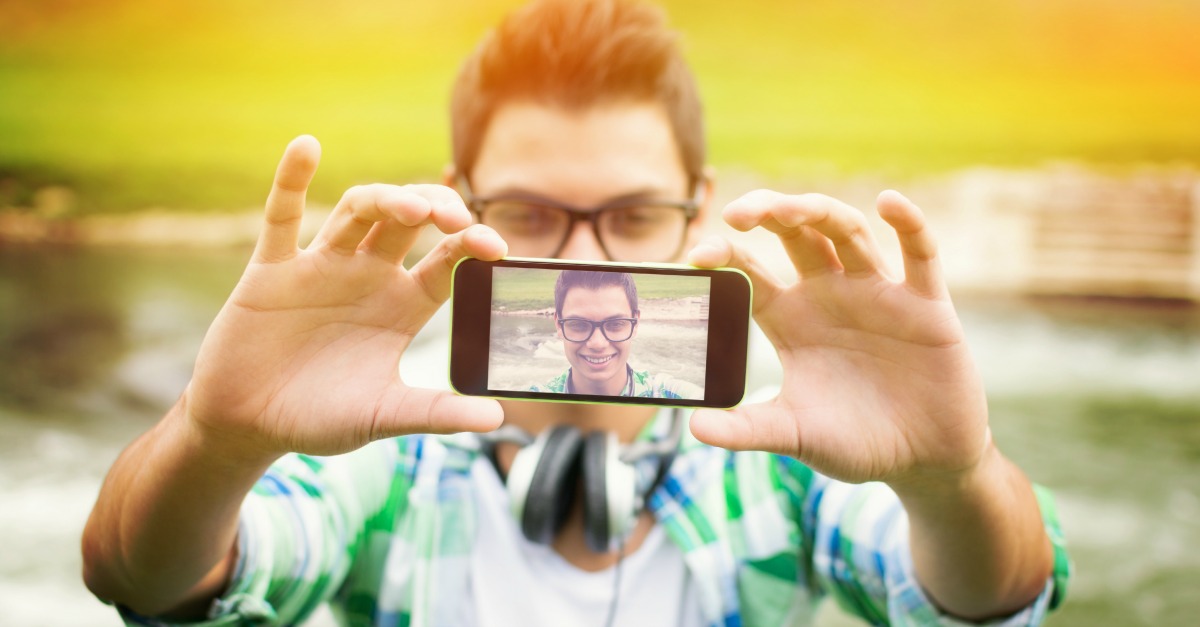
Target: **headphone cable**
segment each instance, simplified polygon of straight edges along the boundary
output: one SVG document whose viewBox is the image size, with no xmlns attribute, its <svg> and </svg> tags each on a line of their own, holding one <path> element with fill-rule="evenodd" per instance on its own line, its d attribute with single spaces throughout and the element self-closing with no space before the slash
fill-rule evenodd
<svg viewBox="0 0 1200 627">
<path fill-rule="evenodd" d="M 620 593 L 621 567 L 625 554 L 625 543 L 623 538 L 618 543 L 618 549 L 617 560 L 614 569 L 615 573 L 614 580 L 614 588 L 612 598 L 605 623 L 606 627 L 612 627 L 614 621 Z"/>
<path fill-rule="evenodd" d="M 625 463 L 631 463 L 638 458 L 647 454 L 657 453 L 663 456 L 657 472 L 650 489 L 646 495 L 647 501 L 664 481 L 675 458 L 682 438 L 683 422 L 681 409 L 677 407 L 672 409 L 672 423 L 667 439 L 637 452 L 624 459 Z M 612 627 L 615 617 L 620 591 L 621 565 L 625 556 L 625 537 L 619 537 L 618 542 L 618 557 L 615 565 L 614 586 L 613 596 L 605 623 L 606 627 Z"/>
</svg>

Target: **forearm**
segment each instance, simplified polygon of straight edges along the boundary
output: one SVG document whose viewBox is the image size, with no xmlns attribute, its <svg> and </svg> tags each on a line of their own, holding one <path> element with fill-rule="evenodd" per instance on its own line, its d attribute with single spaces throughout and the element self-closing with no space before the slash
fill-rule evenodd
<svg viewBox="0 0 1200 627">
<path fill-rule="evenodd" d="M 978 467 L 967 473 L 892 486 L 900 497 L 908 514 L 914 567 L 921 585 L 935 603 L 949 613 L 968 619 L 981 619 L 1011 614 L 1032 602 L 1042 590 L 1053 566 L 1053 551 L 1045 531 L 1033 488 L 1022 472 L 996 449 L 991 446 Z"/>
<path fill-rule="evenodd" d="M 239 509 L 244 498 L 271 461 L 269 457 L 251 460 L 229 456 L 193 428 L 182 399 L 156 426 L 133 443 L 120 456 L 104 482 L 83 536 L 84 578 L 89 588 L 99 597 L 125 605 L 142 614 L 157 615 L 167 612 L 180 615 L 196 614 L 227 585 L 234 561 Z"/>
</svg>

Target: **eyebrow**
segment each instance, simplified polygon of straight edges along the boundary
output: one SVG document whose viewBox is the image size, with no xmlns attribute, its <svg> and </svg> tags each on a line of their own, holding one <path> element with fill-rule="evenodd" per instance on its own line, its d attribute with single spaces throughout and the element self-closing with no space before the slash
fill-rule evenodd
<svg viewBox="0 0 1200 627">
<path fill-rule="evenodd" d="M 661 189 L 648 187 L 635 190 L 607 198 L 598 203 L 586 206 L 571 205 L 560 201 L 549 196 L 533 192 L 517 187 L 504 187 L 493 193 L 485 195 L 476 195 L 477 199 L 488 200 L 495 199 L 522 200 L 536 203 L 540 202 L 545 204 L 566 206 L 576 209 L 589 209 L 627 201 L 652 199 L 669 197 L 669 193 Z"/>
</svg>

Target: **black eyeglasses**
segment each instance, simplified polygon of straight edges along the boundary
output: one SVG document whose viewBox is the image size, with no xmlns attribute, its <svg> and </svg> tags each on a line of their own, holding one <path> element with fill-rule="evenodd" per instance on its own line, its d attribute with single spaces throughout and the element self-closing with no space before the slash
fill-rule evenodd
<svg viewBox="0 0 1200 627">
<path fill-rule="evenodd" d="M 632 318 L 612 318 L 596 322 L 581 318 L 567 318 L 557 321 L 565 339 L 575 343 L 581 343 L 589 341 L 598 327 L 605 339 L 611 342 L 624 342 L 631 338 L 638 319 Z"/>
<path fill-rule="evenodd" d="M 600 246 L 608 259 L 614 261 L 668 261 L 677 258 L 684 245 L 688 226 L 699 213 L 699 205 L 695 200 L 667 201 L 652 199 L 620 199 L 591 208 L 581 208 L 538 197 L 514 194 L 489 197 L 472 197 L 466 180 L 461 180 L 460 184 L 466 193 L 468 206 L 480 222 L 495 229 L 508 243 L 510 255 L 529 257 L 556 257 L 562 252 L 577 222 L 589 222 Z"/>
</svg>

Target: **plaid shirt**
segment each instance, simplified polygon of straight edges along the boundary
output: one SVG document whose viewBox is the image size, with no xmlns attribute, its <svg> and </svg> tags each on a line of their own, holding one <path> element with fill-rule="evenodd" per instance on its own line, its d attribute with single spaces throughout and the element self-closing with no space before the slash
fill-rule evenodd
<svg viewBox="0 0 1200 627">
<path fill-rule="evenodd" d="M 662 374 L 652 375 L 647 371 L 634 369 L 627 365 L 628 385 L 620 396 L 661 398 L 670 399 L 704 399 L 703 390 L 694 384 Z M 532 385 L 528 391 L 548 393 L 573 393 L 571 382 L 572 369 L 568 369 L 546 383 Z"/>
<path fill-rule="evenodd" d="M 213 604 L 208 625 L 298 623 L 325 600 L 345 625 L 454 625 L 467 581 L 475 530 L 474 502 L 468 471 L 481 450 L 476 437 L 466 434 L 456 436 L 412 436 L 377 442 L 349 455 L 327 458 L 291 455 L 279 460 L 258 483 L 242 506 L 237 569 L 227 593 Z M 938 613 L 915 580 L 909 549 L 907 519 L 894 493 L 881 483 L 853 485 L 830 480 L 791 458 L 760 452 L 732 452 L 704 445 L 688 436 L 665 481 L 648 502 L 659 523 L 683 553 L 708 625 L 762 625 L 811 624 L 819 597 L 830 593 L 844 608 L 873 624 L 912 625 L 960 625 Z M 1045 490 L 1037 488 L 1038 500 L 1055 552 L 1055 568 L 1042 593 L 1030 606 L 996 625 L 1037 625 L 1063 599 L 1069 567 L 1052 499 Z M 643 430 L 642 438 L 664 437 L 670 423 L 665 410 Z M 128 624 L 165 624 L 123 612 Z"/>
</svg>

